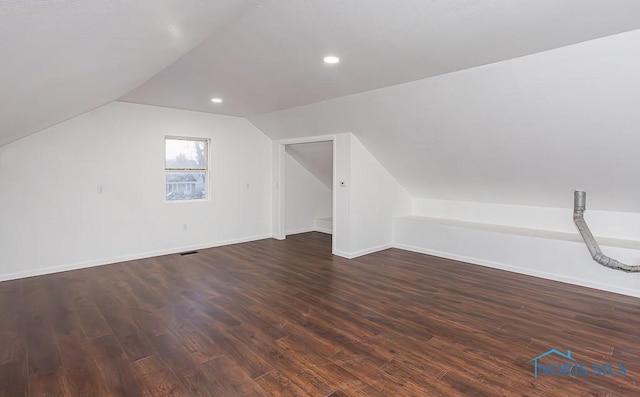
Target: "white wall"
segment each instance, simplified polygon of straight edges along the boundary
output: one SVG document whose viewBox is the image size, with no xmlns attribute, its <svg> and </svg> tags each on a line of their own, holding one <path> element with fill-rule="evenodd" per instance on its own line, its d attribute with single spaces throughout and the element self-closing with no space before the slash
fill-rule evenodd
<svg viewBox="0 0 640 397">
<path fill-rule="evenodd" d="M 351 208 L 350 191 L 349 187 L 351 178 L 351 152 L 352 138 L 351 134 L 345 133 L 335 135 L 334 140 L 334 186 L 333 184 L 334 196 L 333 231 L 332 239 L 333 245 L 333 253 L 345 257 L 350 256 L 351 228 Z M 343 181 L 345 186 L 341 185 Z"/>
<path fill-rule="evenodd" d="M 640 30 L 629 32 L 431 78 L 346 96 L 286 110 L 248 117 L 254 124 L 274 140 L 337 131 L 351 131 L 376 158 L 414 197 L 530 206 L 563 207 L 572 205 L 571 190 L 580 189 L 590 193 L 590 209 L 626 212 L 640 212 L 640 184 L 632 183 L 640 173 L 637 149 L 640 145 L 640 112 L 637 105 L 640 101 Z"/>
<path fill-rule="evenodd" d="M 479 227 L 475 224 L 457 221 L 442 221 L 411 216 L 396 218 L 395 223 L 394 245 L 399 248 L 510 271 L 640 297 L 640 273 L 629 273 L 607 268 L 593 261 L 585 245 L 577 235 L 565 233 L 547 233 L 536 231 L 518 230 L 502 227 Z M 633 243 L 628 246 L 607 245 L 609 241 L 602 239 L 601 249 L 608 255 L 630 264 L 640 263 L 640 244 Z"/>
<path fill-rule="evenodd" d="M 593 261 L 572 220 L 573 208 L 548 208 L 413 198 L 413 216 L 396 218 L 394 226 L 394 243 L 395 247 L 536 276 L 640 297 L 640 274 L 631 274 L 607 268 Z M 588 194 L 585 218 L 605 254 L 628 264 L 640 264 L 640 214 L 590 210 Z M 568 201 L 572 202 L 572 195 L 568 195 Z"/>
<path fill-rule="evenodd" d="M 442 200 L 413 198 L 413 206 L 412 215 L 449 219 L 495 225 L 501 225 L 540 230 L 577 234 L 577 230 L 573 222 L 573 195 L 572 191 L 566 191 L 568 207 L 562 208 L 539 207 Z M 588 193 L 585 218 L 595 236 L 609 238 L 640 241 L 640 214 L 620 212 L 596 210 L 590 208 L 590 203 L 593 195 Z"/>
<path fill-rule="evenodd" d="M 350 192 L 350 237 L 349 256 L 353 257 L 391 247 L 393 240 L 393 217 L 410 214 L 411 208 L 411 198 L 407 192 L 354 135 L 350 134 L 350 180 L 347 188 Z"/>
<path fill-rule="evenodd" d="M 304 106 L 248 117 L 256 126 L 274 139 L 289 139 L 336 131 L 351 131 L 374 157 L 414 198 L 413 211 L 416 215 L 545 231 L 546 236 L 568 232 L 574 240 L 559 244 L 567 249 L 557 256 L 558 244 L 516 243 L 510 232 L 494 233 L 478 251 L 477 242 L 459 228 L 449 230 L 446 241 L 420 237 L 415 229 L 407 228 L 395 238 L 406 245 L 419 244 L 416 248 L 498 267 L 515 266 L 512 270 L 616 290 L 635 291 L 637 276 L 599 268 L 580 244 L 572 220 L 573 189 L 581 189 L 588 193 L 586 219 L 606 253 L 632 263 L 640 263 L 640 250 L 634 242 L 640 241 L 640 184 L 634 182 L 640 173 L 637 149 L 640 145 L 638 104 L 640 100 L 640 29 L 552 50 L 412 82 L 332 99 Z M 376 193 L 358 195 L 356 175 L 368 180 L 362 161 L 352 161 L 354 149 L 350 148 L 343 174 L 355 179 L 347 190 L 338 188 L 337 193 L 348 196 L 349 204 L 341 207 L 350 223 L 343 247 L 348 256 L 383 243 L 386 227 L 368 222 L 382 222 L 369 207 L 375 205 Z M 432 227 L 426 237 L 439 235 Z"/>
<path fill-rule="evenodd" d="M 306 232 L 315 230 L 315 219 L 320 218 L 331 217 L 332 213 L 332 191 L 306 168 L 297 161 L 289 154 L 285 152 L 285 175 L 286 179 L 285 198 L 285 226 L 286 234 L 292 234 Z"/>
<path fill-rule="evenodd" d="M 271 141 L 245 119 L 119 102 L 115 102 L 0 148 L 0 266 L 0 280 L 183 250 L 271 236 Z M 164 175 L 164 135 L 178 135 L 211 138 L 211 199 L 204 202 L 165 203 Z M 103 186 L 103 194 L 97 194 L 97 186 Z"/>
<path fill-rule="evenodd" d="M 343 133 L 332 135 L 320 135 L 299 140 L 295 139 L 274 141 L 274 189 L 273 193 L 274 225 L 274 235 L 279 238 L 283 237 L 284 231 L 281 224 L 282 220 L 284 194 L 278 187 L 282 179 L 286 177 L 284 170 L 285 158 L 284 144 L 288 144 L 328 140 L 333 140 L 335 145 L 334 158 L 333 249 L 333 253 L 340 256 L 351 258 L 391 247 L 393 240 L 393 221 L 396 216 L 409 215 L 411 211 L 411 198 L 406 191 L 369 152 L 352 133 Z"/>
</svg>

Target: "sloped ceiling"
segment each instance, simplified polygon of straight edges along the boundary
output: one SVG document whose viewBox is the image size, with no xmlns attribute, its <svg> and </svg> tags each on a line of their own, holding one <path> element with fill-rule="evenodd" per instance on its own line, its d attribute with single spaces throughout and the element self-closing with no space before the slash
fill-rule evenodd
<svg viewBox="0 0 640 397">
<path fill-rule="evenodd" d="M 214 1 L 192 0 L 80 0 L 58 1 L 32 0 L 0 0 L 0 146 L 117 99 L 145 81 L 226 25 L 230 24 L 260 2 L 253 0 L 218 0 Z"/>
<path fill-rule="evenodd" d="M 640 212 L 640 154 L 640 30 L 621 34 L 502 62 L 395 86 L 248 118 L 259 128 L 275 139 L 352 132 L 414 197 L 571 208 L 574 188 L 589 191 L 589 209 Z"/>
<path fill-rule="evenodd" d="M 300 164 L 304 167 L 322 183 L 329 189 L 332 190 L 333 180 L 333 141 L 325 141 L 323 142 L 318 142 L 286 145 L 285 150 L 289 154 Z"/>
<path fill-rule="evenodd" d="M 0 146 L 116 99 L 133 102 L 216 113 L 246 116 L 272 139 L 352 131 L 414 196 L 529 205 L 570 206 L 572 188 L 590 191 L 590 208 L 640 212 L 640 185 L 634 183 L 640 173 L 636 150 L 639 145 L 640 53 L 640 1 L 634 0 L 401 0 L 215 0 L 72 0 L 66 1 L 0 0 Z M 329 53 L 342 57 L 340 65 L 327 66 L 320 60 Z M 224 98 L 223 104 L 211 104 L 212 95 Z"/>
<path fill-rule="evenodd" d="M 270 112 L 491 63 L 613 34 L 640 28 L 640 1 L 634 0 L 398 0 L 287 0 L 264 2 L 218 32 L 201 45 L 136 89 L 122 97 L 123 101 L 233 115 L 248 116 Z M 322 58 L 330 53 L 342 58 L 340 65 L 324 66 Z M 223 104 L 211 104 L 211 97 L 223 97 Z"/>
</svg>

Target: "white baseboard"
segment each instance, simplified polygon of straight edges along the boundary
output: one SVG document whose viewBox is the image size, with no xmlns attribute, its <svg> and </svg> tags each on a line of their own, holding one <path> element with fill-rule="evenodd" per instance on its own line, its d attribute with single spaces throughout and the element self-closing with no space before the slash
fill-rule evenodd
<svg viewBox="0 0 640 397">
<path fill-rule="evenodd" d="M 425 248 L 396 243 L 392 247 L 405 250 L 439 257 L 468 263 L 527 275 L 591 288 L 617 293 L 629 296 L 640 297 L 640 291 L 632 289 L 618 287 L 582 279 L 564 276 L 505 264 L 491 261 L 433 250 Z"/>
<path fill-rule="evenodd" d="M 350 255 L 351 254 L 343 251 L 335 250 L 332 253 L 333 255 L 341 257 L 348 259 L 352 259 L 353 257 Z"/>
<path fill-rule="evenodd" d="M 393 244 L 386 244 L 353 252 L 334 251 L 333 254 L 344 258 L 351 259 L 390 248 L 396 248 L 405 250 L 464 262 L 507 271 L 578 285 L 621 294 L 629 296 L 640 297 L 640 291 L 632 289 L 618 287 L 577 278 L 570 277 L 514 266 L 496 262 L 408 245 L 397 243 Z M 178 253 L 260 240 L 268 238 L 276 238 L 272 235 L 266 234 L 202 244 L 186 246 L 108 258 L 65 265 L 35 269 L 22 272 L 4 274 L 0 274 L 0 281 L 6 281 L 91 267 Z M 311 227 L 310 230 L 298 231 L 302 233 L 313 231 L 321 231 Z M 296 234 L 290 232 L 287 234 Z"/>
<path fill-rule="evenodd" d="M 314 227 L 306 227 L 304 228 L 303 228 L 288 230 L 284 233 L 287 235 L 290 235 L 306 233 L 314 231 Z"/>
<path fill-rule="evenodd" d="M 286 231 L 286 235 L 292 235 L 305 233 L 312 232 L 319 232 L 327 234 L 332 234 L 332 231 L 328 229 L 313 226 L 313 227 L 304 228 L 291 230 L 290 231 Z"/>
<path fill-rule="evenodd" d="M 369 254 L 387 249 L 393 248 L 393 244 L 386 244 L 378 246 L 369 248 L 357 251 L 351 252 L 338 251 L 338 250 L 334 251 L 333 254 L 347 259 L 352 259 Z"/>
<path fill-rule="evenodd" d="M 0 274 L 0 282 L 61 272 L 111 264 L 128 261 L 148 258 L 179 253 L 183 252 L 210 248 L 241 243 L 260 240 L 268 238 L 273 238 L 271 234 L 226 240 L 204 244 L 176 247 L 168 249 L 147 252 L 101 259 L 65 265 L 34 269 L 22 272 L 4 274 Z"/>
</svg>

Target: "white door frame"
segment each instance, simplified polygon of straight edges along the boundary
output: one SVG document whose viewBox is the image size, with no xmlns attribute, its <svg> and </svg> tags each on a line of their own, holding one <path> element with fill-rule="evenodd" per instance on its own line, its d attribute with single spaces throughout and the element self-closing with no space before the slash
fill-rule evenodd
<svg viewBox="0 0 640 397">
<path fill-rule="evenodd" d="M 332 164 L 332 253 L 335 253 L 335 247 L 336 241 L 335 237 L 336 231 L 336 224 L 335 220 L 336 208 L 336 139 L 335 135 L 326 135 L 302 138 L 296 138 L 274 141 L 274 175 L 275 183 L 274 187 L 273 220 L 274 224 L 273 231 L 274 238 L 281 240 L 286 239 L 285 220 L 285 196 L 286 188 L 285 165 L 285 151 L 286 145 L 332 141 L 333 145 Z"/>
</svg>

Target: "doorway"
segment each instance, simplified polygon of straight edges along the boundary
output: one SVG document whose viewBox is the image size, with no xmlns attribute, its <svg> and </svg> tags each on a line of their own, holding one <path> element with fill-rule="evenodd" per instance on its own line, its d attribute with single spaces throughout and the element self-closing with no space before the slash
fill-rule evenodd
<svg viewBox="0 0 640 397">
<path fill-rule="evenodd" d="M 333 141 L 328 141 L 292 144 L 285 145 L 285 235 L 315 231 L 328 234 L 332 234 L 333 180 Z"/>
<path fill-rule="evenodd" d="M 320 138 L 296 141 L 277 142 L 276 147 L 277 162 L 276 177 L 276 196 L 278 210 L 274 215 L 274 234 L 276 238 L 283 239 L 290 235 L 309 232 L 319 232 L 334 236 L 335 178 L 334 162 L 335 140 L 331 137 Z M 332 253 L 336 244 L 332 237 Z"/>
</svg>

